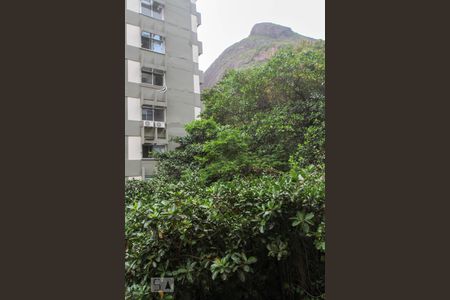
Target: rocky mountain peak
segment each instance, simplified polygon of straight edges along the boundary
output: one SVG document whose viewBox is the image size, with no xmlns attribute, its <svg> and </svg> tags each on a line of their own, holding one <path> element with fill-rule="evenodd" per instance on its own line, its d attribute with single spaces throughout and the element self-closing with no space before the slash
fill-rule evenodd
<svg viewBox="0 0 450 300">
<path fill-rule="evenodd" d="M 203 89 L 213 87 L 217 82 L 221 80 L 228 70 L 249 68 L 266 61 L 271 57 L 281 48 L 290 45 L 298 45 L 304 41 L 314 42 L 315 39 L 304 36 L 294 32 L 291 28 L 267 22 L 263 22 L 253 26 L 250 36 L 228 47 L 213 63 L 206 71 L 203 83 L 201 87 Z"/>
<path fill-rule="evenodd" d="M 265 23 L 259 23 L 254 25 L 251 31 L 250 36 L 264 36 L 276 39 L 284 37 L 288 37 L 296 35 L 296 33 L 292 31 L 292 29 L 291 28 L 276 24 L 267 22 L 263 22 Z"/>
</svg>

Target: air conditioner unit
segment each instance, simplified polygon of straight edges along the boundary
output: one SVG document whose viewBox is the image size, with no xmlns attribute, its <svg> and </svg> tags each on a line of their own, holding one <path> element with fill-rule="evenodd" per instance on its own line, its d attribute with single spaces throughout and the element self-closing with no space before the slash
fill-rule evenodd
<svg viewBox="0 0 450 300">
<path fill-rule="evenodd" d="M 160 122 L 156 121 L 155 123 L 155 127 L 158 128 L 165 128 L 165 122 Z"/>
<path fill-rule="evenodd" d="M 145 120 L 144 122 L 143 120 L 143 126 L 146 127 L 154 127 L 154 121 L 149 121 Z"/>
</svg>

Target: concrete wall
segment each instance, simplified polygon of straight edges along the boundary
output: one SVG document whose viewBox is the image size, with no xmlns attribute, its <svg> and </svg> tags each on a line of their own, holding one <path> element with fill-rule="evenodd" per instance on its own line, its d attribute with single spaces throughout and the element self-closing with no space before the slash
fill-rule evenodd
<svg viewBox="0 0 450 300">
<path fill-rule="evenodd" d="M 126 177 L 135 177 L 155 174 L 157 167 L 157 161 L 150 159 L 141 159 L 142 153 L 138 153 L 137 144 L 139 140 L 142 145 L 144 133 L 141 118 L 141 108 L 143 104 L 166 107 L 166 121 L 167 139 L 156 140 L 155 143 L 167 145 L 167 149 L 173 149 L 177 146 L 169 140 L 174 136 L 185 136 L 184 125 L 194 120 L 202 106 L 198 87 L 202 80 L 203 75 L 198 66 L 198 56 L 202 51 L 202 46 L 197 37 L 196 29 L 201 21 L 201 16 L 196 10 L 195 0 L 162 0 L 157 2 L 165 5 L 164 20 L 159 20 L 140 14 L 140 0 L 126 0 L 125 24 L 126 28 L 125 47 L 125 139 L 125 161 Z M 140 67 L 154 68 L 165 71 L 165 83 L 167 87 L 165 94 L 158 92 L 161 87 L 142 83 L 140 79 Z M 140 48 L 140 31 L 146 31 L 165 37 L 165 55 Z"/>
</svg>

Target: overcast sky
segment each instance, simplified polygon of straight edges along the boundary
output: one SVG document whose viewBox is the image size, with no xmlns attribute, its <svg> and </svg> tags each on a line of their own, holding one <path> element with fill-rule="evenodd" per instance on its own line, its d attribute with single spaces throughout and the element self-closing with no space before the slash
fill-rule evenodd
<svg viewBox="0 0 450 300">
<path fill-rule="evenodd" d="M 204 72 L 212 63 L 226 48 L 248 36 L 254 24 L 262 22 L 270 22 L 293 28 L 291 29 L 298 33 L 309 37 L 316 38 L 325 39 L 325 0 L 197 0 L 197 10 L 202 14 L 202 23 L 198 30 L 198 34 L 199 40 L 203 42 L 203 53 L 199 59 L 200 67 Z"/>
</svg>

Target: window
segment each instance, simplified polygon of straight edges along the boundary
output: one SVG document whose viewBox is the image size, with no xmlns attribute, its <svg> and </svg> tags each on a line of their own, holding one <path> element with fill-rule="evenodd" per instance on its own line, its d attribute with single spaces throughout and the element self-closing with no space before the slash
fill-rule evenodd
<svg viewBox="0 0 450 300">
<path fill-rule="evenodd" d="M 162 20 L 164 19 L 164 5 L 161 4 L 155 1 L 153 1 L 152 10 L 153 16 L 151 17 Z"/>
<path fill-rule="evenodd" d="M 149 121 L 153 121 L 154 119 L 154 115 L 153 117 L 154 112 L 153 108 L 143 107 L 142 112 L 142 120 Z"/>
<path fill-rule="evenodd" d="M 166 139 L 166 129 L 164 128 L 157 128 L 157 138 L 160 139 Z"/>
<path fill-rule="evenodd" d="M 152 9 L 151 0 L 142 0 L 141 3 L 141 13 L 147 16 L 152 16 Z"/>
<path fill-rule="evenodd" d="M 143 158 L 150 158 L 154 157 L 154 153 L 164 153 L 166 149 L 166 146 L 164 145 L 147 144 L 143 144 L 142 149 L 143 149 L 142 154 L 143 152 Z"/>
<path fill-rule="evenodd" d="M 164 122 L 165 120 L 165 116 L 164 109 L 160 109 L 156 108 L 154 110 L 154 121 L 159 122 Z"/>
<path fill-rule="evenodd" d="M 151 50 L 151 34 L 147 32 L 143 31 L 141 34 L 141 47 L 147 49 Z"/>
<path fill-rule="evenodd" d="M 142 120 L 148 121 L 165 122 L 165 112 L 164 108 L 154 107 L 156 108 L 145 106 L 142 109 Z"/>
<path fill-rule="evenodd" d="M 153 77 L 153 83 L 154 85 L 163 86 L 164 84 L 164 72 L 158 70 L 154 70 Z"/>
<path fill-rule="evenodd" d="M 152 149 L 153 145 L 147 144 L 145 144 L 141 147 L 143 147 L 143 158 L 150 158 L 151 156 Z"/>
<path fill-rule="evenodd" d="M 144 15 L 161 20 L 164 20 L 164 5 L 156 1 L 152 0 L 141 0 L 141 13 Z"/>
<path fill-rule="evenodd" d="M 151 141 L 155 140 L 155 134 L 156 136 L 155 128 L 149 127 L 145 127 L 144 130 L 144 138 L 146 142 L 147 140 Z"/>
<path fill-rule="evenodd" d="M 153 151 L 159 153 L 164 153 L 166 149 L 167 148 L 163 145 L 154 145 L 153 147 Z"/>
<path fill-rule="evenodd" d="M 160 35 L 155 34 L 143 31 L 141 34 L 141 47 L 158 53 L 164 54 L 165 52 L 165 38 Z"/>
<path fill-rule="evenodd" d="M 152 71 L 149 71 L 142 69 L 142 81 L 143 83 L 147 83 L 152 84 L 153 82 L 153 75 Z"/>
<path fill-rule="evenodd" d="M 160 86 L 164 86 L 164 71 L 159 70 L 150 68 L 143 67 L 141 71 L 142 77 L 142 82 L 154 85 Z"/>
</svg>

